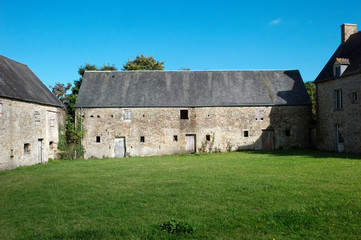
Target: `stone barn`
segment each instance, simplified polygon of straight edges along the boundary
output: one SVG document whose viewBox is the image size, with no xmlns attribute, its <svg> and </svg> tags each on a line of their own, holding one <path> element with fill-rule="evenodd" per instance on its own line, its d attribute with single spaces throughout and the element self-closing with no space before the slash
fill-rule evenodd
<svg viewBox="0 0 361 240">
<path fill-rule="evenodd" d="M 58 126 L 60 123 L 64 124 L 65 114 L 65 110 L 63 105 L 30 69 L 28 66 L 0 55 L 0 170 L 15 168 L 19 166 L 30 165 L 47 162 L 49 158 L 55 158 L 58 140 Z"/>
<path fill-rule="evenodd" d="M 357 32 L 357 25 L 353 24 L 343 24 L 341 27 L 341 43 L 322 70 L 314 82 L 317 87 L 317 144 L 319 149 L 329 151 L 344 152 L 361 152 L 361 53 L 361 32 Z"/>
<path fill-rule="evenodd" d="M 85 158 L 91 158 L 157 155 L 202 152 L 220 152 L 242 150 L 267 150 L 297 147 L 307 147 L 309 140 L 309 124 L 311 120 L 311 103 L 298 70 L 277 70 L 273 71 L 109 71 L 105 72 L 89 71 L 85 73 L 76 104 L 76 113 L 81 115 L 81 124 L 85 131 L 82 143 L 85 149 Z"/>
</svg>

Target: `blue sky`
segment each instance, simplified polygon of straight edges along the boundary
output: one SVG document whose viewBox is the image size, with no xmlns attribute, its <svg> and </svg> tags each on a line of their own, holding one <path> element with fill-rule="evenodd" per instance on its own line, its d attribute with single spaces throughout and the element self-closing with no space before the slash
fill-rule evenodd
<svg viewBox="0 0 361 240">
<path fill-rule="evenodd" d="M 67 83 L 79 78 L 77 71 L 78 67 L 87 63 L 100 65 L 113 64 L 120 69 L 126 61 L 139 53 L 151 55 L 158 60 L 165 61 L 165 70 L 177 70 L 182 67 L 188 67 L 192 70 L 249 69 L 299 69 L 304 81 L 314 80 L 328 59 L 340 43 L 340 25 L 344 23 L 357 23 L 361 31 L 361 1 L 307 1 L 255 1 L 156 1 L 57 1 L 10 1 L 0 0 L 0 54 L 28 65 L 47 86 L 60 82 Z"/>
</svg>

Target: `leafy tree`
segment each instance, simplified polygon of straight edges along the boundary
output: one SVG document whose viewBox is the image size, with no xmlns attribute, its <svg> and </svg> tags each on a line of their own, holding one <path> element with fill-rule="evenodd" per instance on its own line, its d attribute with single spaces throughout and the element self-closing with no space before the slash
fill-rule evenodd
<svg viewBox="0 0 361 240">
<path fill-rule="evenodd" d="M 69 82 L 65 87 L 65 84 L 61 83 L 57 83 L 53 86 L 49 86 L 49 87 L 56 97 L 64 104 L 68 103 L 67 102 L 68 97 L 67 92 L 70 89 L 72 85 Z"/>
<path fill-rule="evenodd" d="M 315 84 L 311 81 L 307 81 L 306 83 L 305 81 L 305 86 L 308 93 L 310 97 L 312 104 L 312 113 L 313 119 L 316 119 L 316 88 Z"/>
<path fill-rule="evenodd" d="M 67 111 L 67 117 L 65 127 L 60 127 L 59 132 L 59 142 L 61 142 L 61 154 L 63 158 L 72 158 L 81 156 L 83 152 L 83 149 L 81 145 L 81 138 L 84 132 L 79 123 L 81 120 L 80 116 L 77 116 L 77 124 L 76 121 L 75 112 L 75 108 L 74 108 L 79 91 L 83 78 L 85 71 L 110 71 L 117 70 L 114 65 L 105 65 L 105 63 L 102 67 L 98 67 L 95 65 L 90 64 L 86 64 L 83 66 L 79 67 L 78 72 L 80 76 L 79 80 L 74 80 L 74 84 L 72 88 L 70 82 L 65 86 L 64 84 L 58 83 L 53 87 L 51 85 L 52 92 L 63 102 L 66 107 Z M 71 88 L 71 93 L 67 95 L 67 91 Z M 63 140 L 66 139 L 66 142 Z"/>
<path fill-rule="evenodd" d="M 148 55 L 139 54 L 135 59 L 133 56 L 132 60 L 129 60 L 128 58 L 128 62 L 123 65 L 123 70 L 164 70 L 164 61 L 162 62 L 155 60 L 153 56 L 148 57 Z"/>
</svg>

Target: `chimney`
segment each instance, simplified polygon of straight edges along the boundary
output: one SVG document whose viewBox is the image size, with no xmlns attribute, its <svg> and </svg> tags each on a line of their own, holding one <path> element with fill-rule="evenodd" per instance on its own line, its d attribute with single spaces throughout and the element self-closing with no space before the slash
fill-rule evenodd
<svg viewBox="0 0 361 240">
<path fill-rule="evenodd" d="M 341 25 L 341 44 L 346 42 L 351 35 L 357 32 L 357 25 L 355 24 L 350 24 L 344 23 L 346 24 Z"/>
</svg>

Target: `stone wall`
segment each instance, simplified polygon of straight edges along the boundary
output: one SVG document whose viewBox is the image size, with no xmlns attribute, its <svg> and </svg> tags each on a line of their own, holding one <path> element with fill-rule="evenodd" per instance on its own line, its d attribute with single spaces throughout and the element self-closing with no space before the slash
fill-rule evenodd
<svg viewBox="0 0 361 240">
<path fill-rule="evenodd" d="M 337 151 L 336 142 L 336 123 L 342 129 L 344 142 L 344 152 L 361 152 L 361 100 L 360 102 L 361 94 L 361 74 L 356 75 L 353 75 L 319 83 L 317 87 L 317 144 L 319 149 L 329 151 Z M 342 90 L 342 97 L 343 107 L 339 109 L 335 108 L 335 89 Z M 353 100 L 353 93 L 356 93 L 358 100 L 356 101 Z"/>
<path fill-rule="evenodd" d="M 172 154 L 184 153 L 186 149 L 185 137 L 189 134 L 196 135 L 196 152 L 211 151 L 262 150 L 262 134 L 264 129 L 273 129 L 275 134 L 275 148 L 308 147 L 308 127 L 311 120 L 311 106 L 275 106 L 273 107 L 208 107 L 186 108 L 130 108 L 126 109 L 118 108 L 87 108 L 77 109 L 77 114 L 82 114 L 82 124 L 85 129 L 85 134 L 82 140 L 85 151 L 85 158 L 94 157 L 98 158 L 107 157 L 114 157 L 115 138 L 125 137 L 127 156 L 138 156 Z M 189 119 L 180 119 L 180 110 L 188 110 Z M 131 120 L 124 120 L 124 110 L 131 110 Z M 141 142 L 141 137 L 144 137 L 144 142 Z M 288 129 L 289 136 L 285 136 Z M 210 141 L 207 141 L 207 134 Z"/>
<path fill-rule="evenodd" d="M 47 162 L 49 158 L 55 158 L 57 150 L 58 136 L 58 127 L 59 123 L 64 124 L 65 116 L 65 110 L 61 108 L 57 107 L 48 106 L 8 99 L 0 98 L 0 170 L 15 168 L 19 166 L 30 165 L 36 164 L 42 162 Z M 41 157 L 39 157 L 38 150 L 39 141 L 41 141 Z"/>
</svg>

